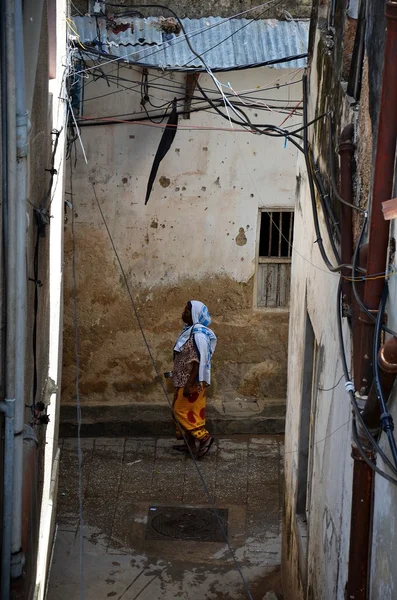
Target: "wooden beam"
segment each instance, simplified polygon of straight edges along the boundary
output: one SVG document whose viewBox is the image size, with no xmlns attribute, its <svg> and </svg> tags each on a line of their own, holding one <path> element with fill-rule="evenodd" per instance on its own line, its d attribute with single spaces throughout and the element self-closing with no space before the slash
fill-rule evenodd
<svg viewBox="0 0 397 600">
<path fill-rule="evenodd" d="M 185 97 L 184 108 L 185 114 L 183 115 L 184 119 L 190 119 L 191 102 L 196 86 L 198 79 L 200 74 L 195 72 L 188 72 L 186 75 L 186 93 Z"/>
</svg>

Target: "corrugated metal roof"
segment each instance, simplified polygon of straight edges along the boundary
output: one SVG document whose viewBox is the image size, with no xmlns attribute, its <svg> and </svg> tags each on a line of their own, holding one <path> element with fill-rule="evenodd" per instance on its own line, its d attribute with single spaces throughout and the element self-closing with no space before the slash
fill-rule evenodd
<svg viewBox="0 0 397 600">
<path fill-rule="evenodd" d="M 228 69 L 275 60 L 286 57 L 307 53 L 309 21 L 282 21 L 272 20 L 224 19 L 216 16 L 198 19 L 182 19 L 183 26 L 193 47 L 204 59 L 211 69 Z M 81 43 L 88 45 L 94 45 L 96 49 L 124 59 L 128 62 L 137 62 L 159 68 L 181 67 L 200 68 L 204 65 L 190 50 L 183 33 L 168 33 L 163 29 L 161 20 L 157 17 L 144 19 L 127 17 L 107 20 L 103 17 L 98 18 L 86 16 L 73 18 Z M 297 68 L 306 66 L 306 58 L 274 65 L 279 68 Z"/>
</svg>

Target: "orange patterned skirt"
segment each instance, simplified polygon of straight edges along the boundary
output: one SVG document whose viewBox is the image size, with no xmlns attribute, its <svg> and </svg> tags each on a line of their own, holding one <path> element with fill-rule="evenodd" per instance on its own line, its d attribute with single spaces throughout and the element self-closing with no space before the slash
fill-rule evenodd
<svg viewBox="0 0 397 600">
<path fill-rule="evenodd" d="M 209 437 L 209 433 L 205 427 L 206 423 L 206 418 L 205 414 L 206 408 L 206 387 L 198 384 L 197 391 L 189 397 L 184 397 L 183 392 L 184 388 L 181 387 L 176 389 L 175 393 L 173 406 L 176 417 L 174 417 L 176 424 L 176 435 L 177 439 L 182 439 L 182 430 L 192 436 L 199 441 L 203 441 Z"/>
</svg>

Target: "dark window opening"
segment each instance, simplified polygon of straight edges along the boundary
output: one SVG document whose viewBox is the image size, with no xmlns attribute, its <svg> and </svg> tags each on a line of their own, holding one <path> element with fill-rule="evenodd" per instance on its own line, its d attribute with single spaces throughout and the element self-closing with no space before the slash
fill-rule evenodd
<svg viewBox="0 0 397 600">
<path fill-rule="evenodd" d="M 261 212 L 260 238 L 259 245 L 259 256 L 269 258 L 290 258 L 291 254 L 293 238 L 293 226 L 294 212 L 280 211 L 278 212 L 272 211 Z"/>
</svg>

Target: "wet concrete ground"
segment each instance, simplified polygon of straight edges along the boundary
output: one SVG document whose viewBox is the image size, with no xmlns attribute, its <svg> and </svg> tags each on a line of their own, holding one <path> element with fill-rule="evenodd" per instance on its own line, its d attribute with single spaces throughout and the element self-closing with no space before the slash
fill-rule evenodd
<svg viewBox="0 0 397 600">
<path fill-rule="evenodd" d="M 161 600 L 179 599 L 184 600 L 242 600 L 249 597 L 229 551 L 225 542 L 183 541 L 170 538 L 157 540 L 145 538 L 152 506 L 208 507 L 209 503 L 191 459 L 170 449 L 175 442 L 172 438 L 86 438 L 82 440 L 83 452 L 82 485 L 83 489 L 84 543 L 83 564 L 85 600 Z M 228 537 L 249 587 L 253 600 L 260 600 L 271 589 L 282 599 L 279 570 L 281 541 L 282 471 L 283 436 L 222 436 L 199 464 L 210 494 L 218 508 L 228 509 Z M 65 439 L 61 444 L 61 470 L 58 500 L 58 528 L 48 596 L 48 600 L 77 600 L 81 598 L 81 580 L 77 443 L 76 439 Z"/>
</svg>

